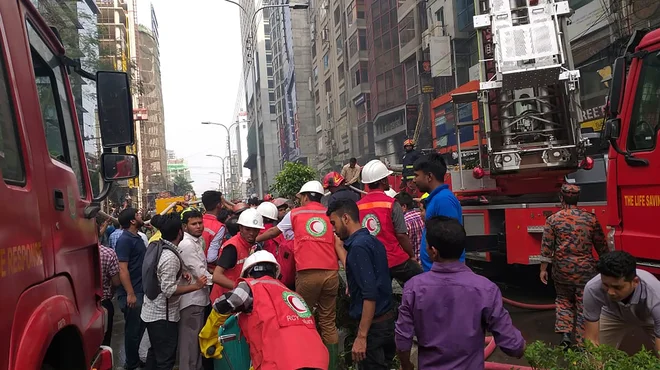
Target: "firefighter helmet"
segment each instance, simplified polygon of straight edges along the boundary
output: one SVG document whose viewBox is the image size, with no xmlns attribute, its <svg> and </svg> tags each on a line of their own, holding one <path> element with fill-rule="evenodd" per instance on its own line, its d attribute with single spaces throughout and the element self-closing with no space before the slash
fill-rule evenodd
<svg viewBox="0 0 660 370">
<path fill-rule="evenodd" d="M 406 147 L 406 146 L 410 146 L 414 147 L 415 145 L 415 143 L 413 139 L 406 139 L 404 142 L 403 146 Z"/>
<path fill-rule="evenodd" d="M 323 189 L 327 189 L 331 187 L 336 187 L 341 185 L 345 180 L 343 176 L 342 177 L 340 173 L 334 171 L 329 173 L 323 178 Z"/>
</svg>

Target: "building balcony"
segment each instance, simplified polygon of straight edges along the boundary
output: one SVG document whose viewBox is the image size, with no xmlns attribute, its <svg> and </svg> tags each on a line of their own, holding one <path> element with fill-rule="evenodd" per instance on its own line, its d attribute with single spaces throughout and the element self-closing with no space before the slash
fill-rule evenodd
<svg viewBox="0 0 660 370">
<path fill-rule="evenodd" d="M 361 61 L 368 61 L 368 51 L 366 50 L 359 50 L 358 52 L 353 54 L 349 56 L 348 61 L 349 59 L 349 70 Z"/>
<path fill-rule="evenodd" d="M 355 100 L 357 98 L 362 94 L 366 94 L 370 93 L 370 87 L 368 82 L 366 82 L 358 85 L 354 87 L 350 90 L 350 98 L 351 100 Z"/>
<path fill-rule="evenodd" d="M 346 37 L 347 39 L 355 33 L 359 29 L 366 29 L 366 20 L 364 19 L 356 19 L 353 23 L 347 26 L 347 35 Z"/>
</svg>

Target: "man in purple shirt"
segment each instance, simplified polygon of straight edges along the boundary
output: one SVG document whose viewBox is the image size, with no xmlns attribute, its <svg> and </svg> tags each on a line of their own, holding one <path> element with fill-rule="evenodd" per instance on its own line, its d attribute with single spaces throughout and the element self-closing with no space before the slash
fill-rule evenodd
<svg viewBox="0 0 660 370">
<path fill-rule="evenodd" d="M 489 280 L 472 272 L 467 266 L 459 261 L 465 247 L 466 235 L 463 227 L 458 220 L 443 216 L 437 216 L 427 220 L 426 227 L 427 252 L 433 263 L 431 271 L 416 276 L 409 280 L 404 287 L 402 300 L 395 331 L 395 338 L 397 349 L 403 370 L 413 370 L 413 365 L 410 361 L 410 352 L 415 335 L 419 344 L 418 369 L 451 370 L 475 370 L 484 368 L 485 331 L 489 331 L 503 352 L 510 356 L 520 358 L 524 353 L 525 341 L 519 331 L 513 325 L 508 312 L 503 307 L 501 292 L 497 286 Z"/>
</svg>

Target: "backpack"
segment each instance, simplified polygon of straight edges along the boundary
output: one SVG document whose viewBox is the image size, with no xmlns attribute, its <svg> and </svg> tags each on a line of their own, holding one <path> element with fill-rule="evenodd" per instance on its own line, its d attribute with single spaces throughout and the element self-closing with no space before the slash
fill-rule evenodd
<svg viewBox="0 0 660 370">
<path fill-rule="evenodd" d="M 161 292 L 160 284 L 157 275 L 158 264 L 162 253 L 165 248 L 173 252 L 179 259 L 181 266 L 177 276 L 180 277 L 184 265 L 180 255 L 176 249 L 165 243 L 161 240 L 157 240 L 150 244 L 145 253 L 142 269 L 142 281 L 144 293 L 150 300 L 154 301 Z"/>
</svg>

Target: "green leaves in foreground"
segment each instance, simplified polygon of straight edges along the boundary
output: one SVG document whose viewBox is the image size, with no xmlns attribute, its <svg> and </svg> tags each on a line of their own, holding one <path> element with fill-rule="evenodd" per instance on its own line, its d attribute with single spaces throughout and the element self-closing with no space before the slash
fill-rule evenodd
<svg viewBox="0 0 660 370">
<path fill-rule="evenodd" d="M 272 190 L 281 197 L 292 199 L 306 182 L 314 180 L 317 178 L 317 173 L 313 168 L 297 162 L 285 162 L 282 170 L 275 177 L 275 182 L 272 186 Z"/>
<path fill-rule="evenodd" d="M 532 368 L 539 370 L 637 370 L 660 369 L 660 360 L 651 351 L 643 349 L 633 356 L 629 356 L 624 352 L 611 347 L 602 345 L 597 347 L 587 341 L 584 349 L 571 349 L 565 350 L 560 346 L 556 346 L 552 347 L 540 341 L 536 341 L 528 345 L 524 355 Z"/>
</svg>

